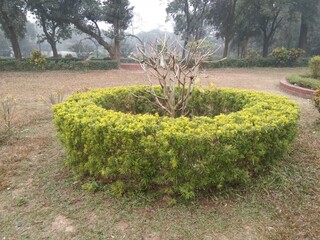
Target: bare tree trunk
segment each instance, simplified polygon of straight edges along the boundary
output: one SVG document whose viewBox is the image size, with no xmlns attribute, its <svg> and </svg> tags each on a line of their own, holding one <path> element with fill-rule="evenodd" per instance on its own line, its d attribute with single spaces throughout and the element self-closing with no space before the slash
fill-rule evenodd
<svg viewBox="0 0 320 240">
<path fill-rule="evenodd" d="M 120 56 L 120 41 L 117 36 L 114 41 L 114 53 L 113 60 L 115 60 L 117 62 L 118 66 L 119 68 L 120 66 L 121 61 Z"/>
<path fill-rule="evenodd" d="M 301 18 L 300 33 L 298 47 L 298 48 L 302 49 L 306 51 L 307 49 L 307 39 L 308 29 L 308 25 L 306 20 L 304 16 L 305 15 L 301 15 Z"/>
<path fill-rule="evenodd" d="M 265 40 L 263 44 L 263 50 L 262 57 L 266 58 L 267 56 L 268 58 L 269 49 L 269 45 L 268 40 Z"/>
<path fill-rule="evenodd" d="M 224 58 L 228 56 L 229 48 L 229 44 L 230 42 L 229 37 L 225 37 L 224 44 L 224 51 L 223 56 Z"/>
<path fill-rule="evenodd" d="M 21 50 L 20 47 L 17 35 L 16 35 L 15 31 L 10 29 L 10 40 L 14 54 L 14 55 L 17 60 L 21 60 L 22 58 Z"/>
<path fill-rule="evenodd" d="M 48 40 L 48 42 L 50 45 L 52 49 L 53 55 L 54 58 L 58 58 L 59 57 L 57 48 L 56 43 L 57 42 Z"/>
<path fill-rule="evenodd" d="M 117 21 L 115 21 L 113 25 L 114 29 L 114 42 L 113 55 L 112 59 L 116 61 L 118 66 L 119 69 L 120 67 L 120 62 L 121 64 L 120 57 L 120 33 L 119 22 Z"/>
</svg>

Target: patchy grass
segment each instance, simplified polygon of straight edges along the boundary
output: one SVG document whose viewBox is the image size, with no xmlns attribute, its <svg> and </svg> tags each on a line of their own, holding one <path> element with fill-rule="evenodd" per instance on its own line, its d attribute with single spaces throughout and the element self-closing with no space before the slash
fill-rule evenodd
<svg viewBox="0 0 320 240">
<path fill-rule="evenodd" d="M 316 79 L 311 77 L 311 75 L 307 74 L 303 74 L 297 75 L 299 74 L 296 74 L 292 75 L 287 78 L 288 82 L 294 85 L 315 90 L 319 88 L 320 88 L 320 79 Z"/>
<path fill-rule="evenodd" d="M 15 134 L 0 144 L 0 239 L 280 239 L 319 239 L 320 235 L 320 127 L 319 114 L 308 100 L 292 97 L 301 107 L 300 131 L 291 153 L 267 174 L 261 177 L 251 186 L 218 193 L 211 193 L 197 201 L 186 205 L 179 203 L 173 206 L 167 205 L 168 199 L 155 202 L 150 198 L 135 196 L 131 198 L 113 198 L 106 192 L 94 192 L 82 190 L 82 183 L 77 179 L 73 178 L 64 165 L 65 152 L 56 139 L 56 134 L 51 124 L 52 118 L 49 108 L 40 102 L 39 96 L 52 92 L 64 83 L 69 94 L 80 86 L 95 88 L 100 87 L 143 83 L 141 73 L 129 73 L 120 71 L 102 72 L 85 73 L 76 73 L 72 80 L 69 73 L 9 73 L 0 73 L 1 94 L 7 93 L 17 97 L 17 116 L 13 124 Z M 279 90 L 278 81 L 296 70 L 292 69 L 274 69 L 230 70 L 226 69 L 207 72 L 203 74 L 203 85 L 213 82 L 219 86 L 255 89 L 287 95 Z M 23 85 L 27 80 L 29 85 Z"/>
</svg>

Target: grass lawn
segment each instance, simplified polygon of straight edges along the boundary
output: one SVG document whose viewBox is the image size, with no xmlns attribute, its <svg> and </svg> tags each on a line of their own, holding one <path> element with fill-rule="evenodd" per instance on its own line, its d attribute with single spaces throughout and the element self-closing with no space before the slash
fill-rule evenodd
<svg viewBox="0 0 320 240">
<path fill-rule="evenodd" d="M 179 204 L 170 207 L 164 199 L 154 202 L 146 197 L 136 196 L 130 198 L 112 198 L 105 192 L 90 192 L 81 189 L 82 183 L 71 175 L 64 165 L 65 151 L 57 140 L 52 124 L 52 115 L 49 107 L 42 103 L 41 96 L 46 98 L 54 91 L 63 88 L 67 96 L 79 88 L 93 88 L 149 84 L 140 71 L 124 71 L 58 72 L 20 73 L 10 72 L 0 72 L 0 97 L 9 94 L 15 97 L 17 101 L 13 124 L 14 135 L 0 143 L 0 239 L 109 239 L 237 239 L 320 239 L 320 233 L 320 115 L 310 101 L 286 94 L 280 90 L 279 81 L 294 73 L 300 74 L 307 70 L 303 68 L 267 68 L 255 69 L 220 69 L 203 72 L 201 76 L 201 84 L 205 86 L 213 82 L 216 86 L 259 90 L 284 95 L 297 102 L 301 108 L 301 117 L 299 123 L 299 133 L 292 150 L 269 174 L 262 176 L 250 187 L 232 189 L 227 192 L 215 193 L 187 205 Z M 0 130 L 3 125 L 0 119 Z"/>
<path fill-rule="evenodd" d="M 299 75 L 295 74 L 287 77 L 287 79 L 289 83 L 300 86 L 300 87 L 312 89 L 313 90 L 318 90 L 316 89 L 320 88 L 320 79 L 316 79 L 311 77 L 310 74 L 301 74 Z"/>
</svg>

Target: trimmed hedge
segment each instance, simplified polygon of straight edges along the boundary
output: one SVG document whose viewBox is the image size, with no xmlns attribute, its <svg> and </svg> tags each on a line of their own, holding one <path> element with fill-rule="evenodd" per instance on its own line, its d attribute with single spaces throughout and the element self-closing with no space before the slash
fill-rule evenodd
<svg viewBox="0 0 320 240">
<path fill-rule="evenodd" d="M 25 71 L 48 70 L 108 70 L 117 68 L 117 63 L 114 61 L 102 60 L 104 61 L 98 60 L 89 60 L 89 61 L 73 58 L 47 58 L 41 69 L 37 68 L 35 65 L 31 63 L 30 58 L 20 60 L 10 59 L 0 59 L 0 71 Z"/>
<path fill-rule="evenodd" d="M 237 68 L 258 67 L 284 67 L 283 65 L 279 64 L 276 60 L 275 58 L 269 57 L 265 58 L 259 57 L 254 59 L 248 58 L 229 58 L 225 60 L 217 62 L 218 61 L 211 61 L 205 62 L 202 64 L 202 68 L 206 69 L 215 68 Z M 297 61 L 287 65 L 285 67 L 307 67 L 308 65 L 309 58 L 298 58 Z"/>
<path fill-rule="evenodd" d="M 316 79 L 314 78 L 309 74 L 303 74 L 297 75 L 299 74 L 295 74 L 288 77 L 287 76 L 287 81 L 292 84 L 295 85 L 305 88 L 306 88 L 310 89 L 315 90 L 319 88 L 320 88 L 320 79 Z"/>
<path fill-rule="evenodd" d="M 103 89 L 71 96 L 65 102 L 58 104 L 53 107 L 55 125 L 59 133 L 60 138 L 67 151 L 66 163 L 76 175 L 83 176 L 89 175 L 99 180 L 110 186 L 113 193 L 118 194 L 149 191 L 177 196 L 187 199 L 192 199 L 202 192 L 212 188 L 220 189 L 231 185 L 247 183 L 256 175 L 266 170 L 288 151 L 297 131 L 298 107 L 294 103 L 283 97 L 259 92 L 229 89 L 207 90 L 196 89 L 188 106 L 191 113 L 190 118 L 182 117 L 174 119 L 166 116 L 152 105 L 145 98 L 153 99 L 146 92 L 147 87 L 119 88 Z M 133 96 L 145 96 L 139 99 Z"/>
</svg>

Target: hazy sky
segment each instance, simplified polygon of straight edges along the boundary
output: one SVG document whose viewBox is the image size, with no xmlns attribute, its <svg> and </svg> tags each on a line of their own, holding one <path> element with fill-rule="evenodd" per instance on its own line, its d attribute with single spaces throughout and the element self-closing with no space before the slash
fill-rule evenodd
<svg viewBox="0 0 320 240">
<path fill-rule="evenodd" d="M 133 29 L 134 33 L 141 31 L 148 31 L 157 28 L 168 31 L 173 31 L 172 23 L 169 22 L 165 23 L 166 17 L 166 11 L 165 11 L 167 4 L 167 0 L 130 0 L 131 5 L 134 6 L 134 14 Z"/>
<path fill-rule="evenodd" d="M 173 26 L 172 22 L 166 22 L 166 12 L 165 10 L 167 6 L 167 0 L 129 0 L 132 6 L 134 6 L 134 17 L 132 26 L 127 31 L 135 34 L 141 31 L 149 31 L 156 28 L 167 31 L 173 32 Z M 29 21 L 35 22 L 35 20 L 29 12 L 28 17 Z"/>
</svg>

